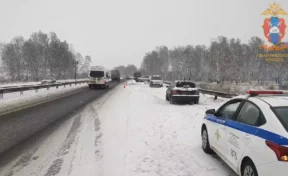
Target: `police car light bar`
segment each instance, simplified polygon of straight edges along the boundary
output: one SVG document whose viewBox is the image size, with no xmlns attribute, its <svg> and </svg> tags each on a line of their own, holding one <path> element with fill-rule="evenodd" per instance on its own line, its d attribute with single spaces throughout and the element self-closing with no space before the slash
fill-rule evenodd
<svg viewBox="0 0 288 176">
<path fill-rule="evenodd" d="M 246 93 L 250 95 L 266 95 L 281 94 L 288 94 L 288 92 L 286 91 L 271 90 L 247 90 Z"/>
</svg>

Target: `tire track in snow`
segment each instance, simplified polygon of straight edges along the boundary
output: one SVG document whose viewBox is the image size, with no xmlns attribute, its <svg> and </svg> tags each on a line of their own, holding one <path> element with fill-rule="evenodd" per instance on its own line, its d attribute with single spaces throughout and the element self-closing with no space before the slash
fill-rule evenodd
<svg viewBox="0 0 288 176">
<path fill-rule="evenodd" d="M 101 158 L 101 153 L 99 147 L 100 143 L 101 145 L 100 138 L 102 137 L 102 133 L 100 132 L 101 126 L 101 124 L 97 110 L 92 107 L 91 106 L 92 112 L 94 115 L 95 113 L 94 123 L 95 137 L 96 135 L 94 143 L 95 147 L 95 152 L 94 152 L 97 157 L 100 158 Z M 100 107 L 107 101 L 105 101 L 101 103 L 99 107 Z"/>
<path fill-rule="evenodd" d="M 125 141 L 129 140 L 128 139 L 129 133 L 129 129 L 130 113 L 130 107 L 131 109 L 130 105 L 130 101 L 129 100 L 128 102 L 128 111 L 126 119 L 126 132 Z M 125 168 L 125 176 L 127 176 L 127 162 L 126 164 L 127 157 L 129 153 L 126 149 L 124 156 L 123 157 L 123 161 Z M 129 93 L 128 100 L 130 99 L 131 93 L 130 91 Z"/>
<path fill-rule="evenodd" d="M 78 130 L 81 124 L 81 116 L 78 114 L 75 118 L 71 127 L 67 135 L 66 139 L 57 154 L 57 159 L 54 160 L 52 164 L 48 169 L 45 175 L 43 176 L 53 176 L 57 175 L 60 171 L 64 160 L 63 157 L 64 155 L 68 154 L 70 149 L 72 145 L 75 141 L 76 135 L 77 137 Z"/>
</svg>

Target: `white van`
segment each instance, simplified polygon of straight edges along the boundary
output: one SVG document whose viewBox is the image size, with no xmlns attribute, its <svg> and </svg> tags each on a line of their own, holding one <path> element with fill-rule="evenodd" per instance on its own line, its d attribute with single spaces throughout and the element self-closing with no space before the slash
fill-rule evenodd
<svg viewBox="0 0 288 176">
<path fill-rule="evenodd" d="M 96 88 L 98 87 L 107 89 L 108 87 L 109 89 L 110 76 L 110 72 L 107 70 L 102 66 L 91 66 L 89 70 L 88 75 L 89 80 L 88 82 L 89 88 Z"/>
</svg>

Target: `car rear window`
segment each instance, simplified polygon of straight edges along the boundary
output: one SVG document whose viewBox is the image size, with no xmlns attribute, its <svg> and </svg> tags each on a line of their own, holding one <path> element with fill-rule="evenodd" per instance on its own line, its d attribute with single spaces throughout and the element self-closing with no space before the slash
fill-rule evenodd
<svg viewBox="0 0 288 176">
<path fill-rule="evenodd" d="M 274 107 L 273 109 L 276 115 L 279 119 L 282 124 L 286 130 L 287 132 L 288 130 L 288 107 Z"/>
<path fill-rule="evenodd" d="M 161 80 L 161 78 L 159 77 L 152 77 L 152 80 Z"/>
<path fill-rule="evenodd" d="M 191 82 L 177 82 L 176 85 L 176 87 L 186 87 L 195 88 L 196 87 L 195 83 Z"/>
</svg>

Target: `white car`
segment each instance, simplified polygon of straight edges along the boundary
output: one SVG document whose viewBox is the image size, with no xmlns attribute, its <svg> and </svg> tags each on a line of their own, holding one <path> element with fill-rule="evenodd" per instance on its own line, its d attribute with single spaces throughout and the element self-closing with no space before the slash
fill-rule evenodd
<svg viewBox="0 0 288 176">
<path fill-rule="evenodd" d="M 150 87 L 152 87 L 156 85 L 162 87 L 163 87 L 163 81 L 160 76 L 156 75 L 153 75 L 150 80 Z"/>
<path fill-rule="evenodd" d="M 202 148 L 207 153 L 213 151 L 229 165 L 238 175 L 245 176 L 287 176 L 288 160 L 288 93 L 283 91 L 255 91 L 251 90 L 246 92 L 250 95 L 236 97 L 223 104 L 218 110 L 212 109 L 206 111 L 206 115 L 203 121 L 201 130 L 202 142 Z"/>
<path fill-rule="evenodd" d="M 52 84 L 56 83 L 56 79 L 52 78 L 45 78 L 47 79 L 43 79 L 41 82 L 41 84 Z"/>
</svg>

